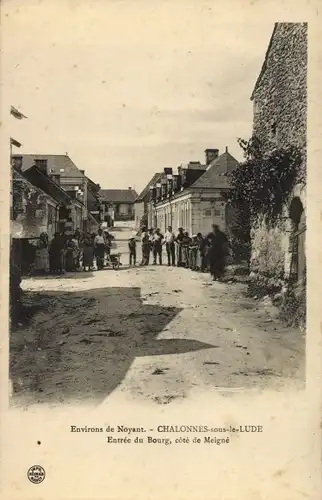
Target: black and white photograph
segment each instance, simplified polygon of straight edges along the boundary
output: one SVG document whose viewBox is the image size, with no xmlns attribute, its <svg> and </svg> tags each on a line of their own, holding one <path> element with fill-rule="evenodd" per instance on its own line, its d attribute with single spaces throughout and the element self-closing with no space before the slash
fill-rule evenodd
<svg viewBox="0 0 322 500">
<path fill-rule="evenodd" d="M 8 374 L 9 414 L 31 416 L 33 412 L 63 413 L 70 451 L 86 433 L 88 449 L 101 431 L 114 453 L 128 453 L 124 443 L 150 443 L 196 455 L 203 442 L 217 444 L 212 460 L 229 462 L 237 433 L 250 444 L 266 431 L 254 404 L 252 421 L 235 415 L 203 427 L 206 418 L 217 418 L 206 402 L 217 396 L 231 405 L 234 397 L 265 398 L 265 394 L 277 394 L 289 412 L 293 403 L 284 393 L 305 394 L 307 379 L 307 218 L 309 199 L 307 192 L 308 150 L 308 18 L 295 19 L 245 16 L 234 14 L 234 2 L 226 2 L 225 19 L 220 18 L 219 2 L 147 2 L 143 1 L 18 2 L 3 1 L 4 37 L 3 71 L 6 83 L 5 111 L 8 120 L 7 197 L 9 209 L 8 266 Z M 54 470 L 44 436 L 28 423 L 28 439 L 34 440 L 34 451 L 21 466 L 28 488 L 26 497 L 50 498 L 41 487 L 50 487 Z M 277 465 L 270 475 L 276 481 L 267 497 L 259 487 L 240 493 L 229 484 L 226 499 L 312 498 L 307 470 L 290 485 Z M 181 496 L 155 483 L 151 490 L 141 485 L 134 471 L 127 471 L 129 492 L 118 490 L 121 499 L 194 498 L 218 498 L 212 490 L 202 495 L 188 478 Z M 157 417 L 146 427 L 131 422 L 136 409 L 148 416 L 150 410 Z M 68 419 L 69 408 L 87 408 L 102 417 L 72 418 Z M 199 413 L 199 421 L 184 417 L 189 404 Z M 173 411 L 181 412 L 176 428 L 166 416 Z M 114 405 L 122 407 L 122 422 L 112 417 Z M 76 482 L 89 494 L 84 471 Z M 64 490 L 64 498 L 81 498 L 75 492 Z M 295 486 L 301 479 L 308 489 Z M 115 475 L 113 494 L 119 488 Z M 142 461 L 140 448 L 133 452 Z M 112 499 L 107 489 L 99 492 Z M 161 474 L 168 470 L 164 461 Z"/>
<path fill-rule="evenodd" d="M 278 23 L 268 26 L 252 57 L 238 58 L 226 51 L 226 73 L 206 58 L 194 66 L 193 48 L 180 47 L 179 62 L 187 68 L 180 74 L 180 66 L 168 67 L 154 55 L 122 47 L 116 60 L 118 75 L 112 60 L 95 64 L 96 82 L 92 73 L 93 57 L 100 57 L 87 46 L 87 61 L 82 54 L 72 70 L 56 67 L 51 70 L 60 75 L 60 85 L 75 87 L 74 99 L 66 105 L 60 92 L 49 100 L 53 87 L 39 87 L 39 95 L 47 100 L 47 108 L 59 102 L 62 109 L 39 113 L 44 119 L 36 132 L 33 106 L 10 109 L 12 120 L 11 157 L 12 178 L 10 282 L 11 316 L 10 343 L 10 381 L 12 385 L 12 404 L 62 404 L 67 401 L 102 402 L 116 391 L 122 396 L 165 404 L 177 398 L 189 398 L 190 393 L 229 388 L 250 389 L 294 383 L 303 387 L 305 359 L 306 266 L 305 244 L 306 224 L 306 193 L 307 23 Z M 102 95 L 99 109 L 91 109 L 90 101 L 78 107 L 77 99 L 86 78 Z M 15 119 L 23 121 L 19 130 L 31 128 L 33 141 L 20 144 Z M 151 61 L 144 76 L 138 71 L 136 81 L 131 81 L 129 64 L 141 64 Z M 17 92 L 21 84 L 27 104 L 35 89 L 16 79 Z M 103 94 L 115 91 L 113 108 L 105 106 Z M 64 130 L 66 113 L 66 127 L 81 124 L 80 136 Z M 179 84 L 182 73 L 186 77 L 189 65 L 193 74 L 184 87 Z M 48 130 L 58 117 L 58 141 Z M 130 93 L 136 84 L 140 93 L 134 100 Z M 42 134 L 52 149 L 43 151 Z M 30 72 L 30 82 L 37 84 L 36 74 Z M 111 144 L 111 135 L 116 137 L 119 145 Z M 144 96 L 149 85 L 154 95 Z M 249 136 L 237 137 L 249 128 Z M 119 56 L 125 61 L 119 68 Z M 241 36 L 247 36 L 242 25 Z"/>
</svg>

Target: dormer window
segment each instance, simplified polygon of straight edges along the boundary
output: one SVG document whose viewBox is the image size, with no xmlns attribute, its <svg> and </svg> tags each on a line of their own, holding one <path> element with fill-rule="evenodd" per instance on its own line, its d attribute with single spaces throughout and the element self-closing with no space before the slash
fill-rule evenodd
<svg viewBox="0 0 322 500">
<path fill-rule="evenodd" d="M 256 116 L 260 111 L 260 107 L 258 101 L 254 99 L 253 104 L 253 115 Z"/>
</svg>

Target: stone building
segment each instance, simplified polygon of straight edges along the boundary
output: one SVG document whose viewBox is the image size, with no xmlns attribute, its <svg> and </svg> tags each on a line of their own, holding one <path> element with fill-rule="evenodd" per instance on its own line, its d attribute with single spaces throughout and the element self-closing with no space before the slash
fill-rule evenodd
<svg viewBox="0 0 322 500">
<path fill-rule="evenodd" d="M 36 244 L 41 233 L 47 233 L 50 240 L 63 222 L 61 218 L 65 217 L 66 208 L 71 200 L 67 193 L 48 177 L 37 171 L 37 167 L 33 167 L 23 173 L 14 166 L 12 166 L 11 199 L 11 249 L 12 263 L 19 268 L 22 273 L 29 273 L 34 263 L 36 255 Z"/>
<path fill-rule="evenodd" d="M 127 189 L 100 189 L 99 195 L 104 205 L 104 211 L 107 217 L 111 218 L 114 221 L 130 221 L 134 220 L 134 204 L 137 197 L 136 191 L 130 187 Z"/>
<path fill-rule="evenodd" d="M 23 154 L 21 155 L 12 155 L 12 161 L 25 177 L 32 182 L 37 178 L 37 182 L 43 182 L 47 185 L 46 179 L 49 179 L 57 185 L 68 195 L 69 203 L 67 207 L 68 215 L 63 219 L 61 218 L 57 229 L 72 233 L 77 228 L 85 230 L 95 231 L 98 227 L 98 223 L 88 210 L 88 197 L 90 181 L 85 175 L 85 171 L 78 168 L 68 155 L 41 155 Z"/>
<path fill-rule="evenodd" d="M 222 192 L 229 189 L 228 174 L 238 166 L 237 160 L 230 154 L 227 147 L 225 152 L 219 156 L 219 149 L 206 149 L 206 163 L 194 162 L 178 167 L 178 174 L 172 175 L 171 169 L 167 169 L 156 184 L 151 187 L 151 199 L 148 210 L 148 223 L 150 227 L 158 227 L 164 232 L 169 225 L 175 230 L 182 226 L 190 235 L 200 232 L 205 234 L 211 230 L 212 224 L 218 224 L 222 230 L 229 233 L 233 226 L 234 220 L 234 213 L 229 210 L 222 196 Z"/>
<path fill-rule="evenodd" d="M 12 167 L 12 200 L 11 215 L 12 229 L 11 233 L 13 238 L 28 239 L 38 238 L 42 232 L 46 232 L 51 239 L 56 231 L 58 220 L 58 214 L 60 203 L 68 200 L 68 196 L 60 190 L 56 188 L 43 190 L 27 180 L 21 173 Z"/>
<path fill-rule="evenodd" d="M 302 168 L 306 170 L 307 118 L 307 23 L 276 23 L 270 41 L 262 68 L 251 97 L 253 104 L 253 136 L 259 139 L 264 153 L 269 153 L 276 149 L 295 146 L 301 149 L 303 161 Z M 287 201 L 278 221 L 270 226 L 262 219 L 257 220 L 252 232 L 252 267 L 254 271 L 265 275 L 288 278 L 292 277 L 298 280 L 304 279 L 305 269 L 306 191 L 306 182 L 297 182 L 290 197 Z"/>
</svg>

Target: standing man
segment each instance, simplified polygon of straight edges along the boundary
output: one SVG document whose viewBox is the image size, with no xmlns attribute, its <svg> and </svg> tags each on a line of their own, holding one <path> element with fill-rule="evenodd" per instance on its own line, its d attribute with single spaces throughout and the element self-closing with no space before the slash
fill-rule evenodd
<svg viewBox="0 0 322 500">
<path fill-rule="evenodd" d="M 167 256 L 168 262 L 168 266 L 173 265 L 171 266 L 175 266 L 175 245 L 174 240 L 175 242 L 175 236 L 172 230 L 172 226 L 169 226 L 167 231 L 165 234 L 164 240 L 166 247 Z"/>
<path fill-rule="evenodd" d="M 145 266 L 149 264 L 150 246 L 149 234 L 146 227 L 142 227 L 141 239 L 142 257 L 141 265 Z"/>
<path fill-rule="evenodd" d="M 212 232 L 208 234 L 207 238 L 206 238 L 210 246 L 208 256 L 209 254 L 209 258 L 210 272 L 212 277 L 214 281 L 219 280 L 223 277 L 225 268 L 225 256 L 227 255 L 228 245 L 228 240 L 226 235 L 220 230 L 218 225 L 212 225 Z"/>
<path fill-rule="evenodd" d="M 157 228 L 155 231 L 153 238 L 153 255 L 154 259 L 153 264 L 156 265 L 157 257 L 158 255 L 159 259 L 159 264 L 162 265 L 162 242 L 164 238 L 159 229 Z"/>
<path fill-rule="evenodd" d="M 94 240 L 94 248 L 96 259 L 97 264 L 97 268 L 98 270 L 102 270 L 104 266 L 104 261 L 106 244 L 102 229 L 100 228 Z"/>
<path fill-rule="evenodd" d="M 132 264 L 134 267 L 136 264 L 136 236 L 132 234 L 132 235 L 128 242 L 129 252 L 129 265 L 131 268 Z"/>
</svg>

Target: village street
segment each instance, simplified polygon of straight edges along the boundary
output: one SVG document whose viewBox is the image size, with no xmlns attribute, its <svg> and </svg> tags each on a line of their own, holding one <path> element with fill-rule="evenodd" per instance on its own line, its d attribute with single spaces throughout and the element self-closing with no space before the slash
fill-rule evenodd
<svg viewBox="0 0 322 500">
<path fill-rule="evenodd" d="M 127 245 L 127 231 L 114 232 L 118 240 L 118 248 L 122 253 L 122 265 L 119 271 L 108 269 L 98 272 L 69 274 L 62 277 L 27 278 L 21 283 L 26 295 L 25 301 L 36 308 L 30 323 L 12 332 L 11 347 L 11 381 L 14 392 L 12 402 L 17 405 L 39 403 L 53 404 L 66 403 L 81 403 L 100 404 L 113 398 L 146 400 L 164 405 L 178 398 L 188 398 L 194 394 L 210 391 L 277 388 L 287 385 L 302 387 L 304 376 L 304 337 L 300 331 L 288 329 L 277 320 L 272 320 L 260 304 L 244 296 L 245 285 L 234 283 L 213 283 L 208 275 L 166 265 L 128 268 L 128 257 L 125 253 Z"/>
</svg>

